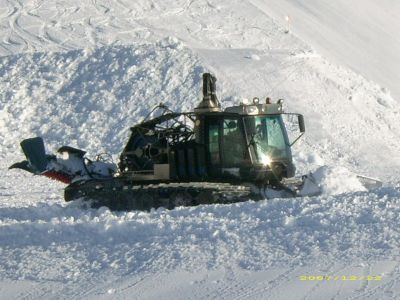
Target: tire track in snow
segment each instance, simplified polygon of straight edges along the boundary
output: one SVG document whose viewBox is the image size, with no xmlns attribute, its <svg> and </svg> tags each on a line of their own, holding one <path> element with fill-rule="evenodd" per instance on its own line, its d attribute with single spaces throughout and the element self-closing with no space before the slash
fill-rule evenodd
<svg viewBox="0 0 400 300">
<path fill-rule="evenodd" d="M 331 262 L 327 268 L 324 268 L 325 275 L 326 274 L 332 274 L 335 276 L 341 274 L 341 272 L 348 268 L 347 264 L 343 266 L 332 270 L 332 267 L 334 267 L 336 263 L 341 263 L 337 261 L 334 262 Z M 316 283 L 302 298 L 301 296 L 301 300 L 314 299 L 316 298 L 314 297 L 313 299 L 312 295 L 318 292 L 321 286 L 322 286 L 323 289 L 323 285 L 324 281 L 316 281 Z M 337 297 L 340 290 L 339 290 L 336 294 Z M 333 300 L 335 298 L 334 296 Z M 333 282 L 335 281 L 330 281 Z"/>
<path fill-rule="evenodd" d="M 95 29 L 94 29 L 92 24 L 91 17 L 88 17 L 85 21 L 84 23 L 86 24 L 85 30 L 85 34 L 88 39 L 88 40 L 92 46 L 96 46 L 97 44 L 97 37 Z"/>
<path fill-rule="evenodd" d="M 133 10 L 133 9 L 126 4 L 125 4 L 123 0 L 116 0 L 115 2 L 123 8 L 123 10 L 127 12 L 127 14 L 131 14 Z"/>
<path fill-rule="evenodd" d="M 25 8 L 26 14 L 38 20 L 41 24 L 37 37 L 41 42 L 43 44 L 47 44 L 55 46 L 57 50 L 70 50 L 70 47 L 65 47 L 64 45 L 69 39 L 63 41 L 52 36 L 49 32 L 49 27 L 54 27 L 55 24 L 57 24 L 57 20 L 66 12 L 65 8 L 58 10 L 56 9 L 57 12 L 55 16 L 51 18 L 50 23 L 47 19 L 47 21 L 34 12 L 40 9 L 44 3 L 44 0 L 40 0 L 42 1 L 37 1 L 37 5 L 29 9 Z"/>
<path fill-rule="evenodd" d="M 110 296 L 113 294 L 129 294 L 129 299 L 143 299 L 148 292 L 156 288 L 161 289 L 165 280 L 165 275 L 160 272 L 152 273 L 134 275 L 134 280 L 128 273 L 121 276 L 110 276 L 105 275 L 97 276 L 88 276 L 87 280 L 82 283 L 77 283 L 72 286 L 67 288 L 62 294 L 68 294 L 69 297 L 73 299 L 83 299 L 87 298 L 90 299 L 94 297 L 100 297 L 109 294 Z M 114 278 L 110 280 L 110 277 Z"/>
<path fill-rule="evenodd" d="M 11 35 L 10 29 L 9 32 L 5 33 L 1 43 L 0 42 L 0 47 L 4 50 L 6 54 L 11 54 L 14 52 L 6 46 L 17 46 L 21 44 L 17 42 L 12 40 L 10 35 Z M 1 22 L 3 22 L 9 24 L 9 19 L 19 10 L 8 1 L 7 2 L 7 6 L 6 13 L 0 17 Z"/>
<path fill-rule="evenodd" d="M 205 294 L 200 297 L 202 299 L 228 299 L 232 300 L 242 291 L 249 288 L 249 284 L 245 284 L 240 278 L 238 279 L 234 270 L 229 266 L 225 271 L 224 277 L 222 281 L 223 282 L 219 282 L 215 289 Z"/>
<path fill-rule="evenodd" d="M 196 299 L 227 299 L 231 300 L 248 299 L 271 299 L 278 288 L 288 281 L 282 279 L 287 279 L 296 271 L 296 267 L 292 267 L 288 269 L 284 269 L 284 271 L 267 281 L 257 281 L 256 285 L 254 281 L 246 279 L 246 277 L 242 278 L 237 276 L 235 270 L 228 268 L 224 277 L 212 291 L 209 291 L 205 294 L 200 294 L 196 293 Z"/>
<path fill-rule="evenodd" d="M 249 299 L 258 294 L 264 298 L 268 299 L 272 299 L 273 295 L 277 288 L 281 286 L 290 280 L 291 277 L 288 275 L 292 275 L 297 269 L 298 268 L 292 266 L 286 271 L 280 274 L 276 277 L 273 279 L 268 281 L 268 285 L 262 289 L 262 293 L 261 295 L 260 291 L 255 290 L 256 294 L 252 291 L 245 296 Z M 240 298 L 235 298 L 238 299 Z"/>
<path fill-rule="evenodd" d="M 110 13 L 110 8 L 102 4 L 98 4 L 98 0 L 91 0 L 92 5 L 93 5 L 98 12 L 104 15 L 106 15 L 109 11 Z"/>
<path fill-rule="evenodd" d="M 8 10 L 7 15 L 5 18 L 9 18 L 16 13 L 18 9 L 14 6 L 11 6 L 12 8 Z M 10 3 L 8 0 L 7 2 L 10 4 Z M 3 19 L 3 16 L 2 17 Z"/>
<path fill-rule="evenodd" d="M 72 14 L 77 13 L 82 7 L 76 7 L 73 11 L 69 11 L 64 7 L 59 7 L 57 2 L 45 9 L 50 11 L 55 11 L 54 15 L 48 19 L 42 17 L 36 12 L 42 8 L 44 1 L 36 1 L 34 7 L 18 0 L 7 0 L 9 8 L 7 16 L 2 18 L 8 25 L 8 31 L 2 39 L 0 46 L 7 53 L 23 52 L 41 50 L 45 48 L 58 51 L 63 50 L 70 50 L 75 48 L 73 40 L 83 38 L 75 34 L 77 20 L 72 17 L 68 17 L 67 13 Z M 84 22 L 82 26 L 88 39 L 95 45 L 97 44 L 96 31 L 93 27 L 91 20 L 96 14 L 88 13 L 83 21 Z M 34 18 L 39 21 L 40 25 L 38 33 L 31 31 L 28 26 L 21 25 L 21 22 L 26 17 Z M 66 20 L 73 19 L 75 22 L 63 22 L 64 26 L 60 26 L 55 30 L 56 34 L 51 33 L 50 29 L 56 25 L 63 16 Z M 97 0 L 92 0 L 98 12 L 102 14 L 106 13 L 111 9 L 104 6 L 96 4 Z M 66 34 L 66 30 L 61 30 L 67 26 L 71 28 L 70 34 Z M 83 4 L 82 8 L 89 11 L 89 5 Z M 57 37 L 58 33 L 62 34 L 59 36 L 67 35 L 66 39 Z"/>
<path fill-rule="evenodd" d="M 45 41 L 41 37 L 34 34 L 23 28 L 20 24 L 20 20 L 23 15 L 29 15 L 25 8 L 23 4 L 17 0 L 12 3 L 11 0 L 7 1 L 16 8 L 15 12 L 9 18 L 9 26 L 11 33 L 15 34 L 17 38 L 21 39 L 25 45 L 21 51 L 33 51 L 43 45 Z"/>
<path fill-rule="evenodd" d="M 10 9 L 5 19 L 10 28 L 8 33 L 6 34 L 5 35 L 2 40 L 5 45 L 9 45 L 16 46 L 21 45 L 21 43 L 12 39 L 12 30 L 10 26 L 11 23 L 10 22 L 18 12 L 18 8 L 15 6 L 9 1 L 6 2 L 9 4 Z M 7 52 L 12 53 L 14 52 L 6 46 L 2 45 L 1 45 Z"/>
<path fill-rule="evenodd" d="M 362 294 L 363 293 L 368 289 L 369 282 L 367 280 L 362 282 L 361 281 L 361 286 L 357 291 L 357 292 Z M 363 275 L 370 275 L 371 273 L 371 266 L 368 262 L 368 265 L 364 268 Z"/>
<path fill-rule="evenodd" d="M 158 273 L 153 273 L 146 275 L 142 277 L 138 280 L 133 283 L 129 283 L 126 287 L 120 288 L 116 291 L 120 291 L 124 292 L 133 289 L 133 292 L 135 299 L 143 299 L 145 295 L 146 292 L 155 288 L 160 288 L 164 286 L 165 286 L 165 276 L 162 276 L 161 272 L 156 272 Z"/>
<path fill-rule="evenodd" d="M 31 284 L 31 288 L 26 293 L 25 291 L 20 294 L 16 295 L 15 299 L 22 300 L 33 300 L 37 299 L 39 300 L 44 299 L 49 296 L 48 295 L 52 294 L 53 289 L 51 285 L 45 285 L 41 283 L 37 283 L 35 282 Z"/>
<path fill-rule="evenodd" d="M 381 283 L 374 286 L 370 288 L 368 288 L 371 284 L 367 281 L 360 290 L 358 294 L 349 298 L 349 299 L 353 300 L 364 299 L 379 299 L 382 292 L 386 294 L 392 294 L 390 297 L 392 299 L 398 299 L 399 294 L 393 296 L 393 285 L 400 282 L 400 263 L 397 263 L 393 270 L 393 274 L 389 274 L 395 278 L 393 278 L 386 282 L 372 281 L 375 283 Z M 368 269 L 371 270 L 370 266 Z M 397 292 L 398 294 L 398 289 Z"/>
</svg>

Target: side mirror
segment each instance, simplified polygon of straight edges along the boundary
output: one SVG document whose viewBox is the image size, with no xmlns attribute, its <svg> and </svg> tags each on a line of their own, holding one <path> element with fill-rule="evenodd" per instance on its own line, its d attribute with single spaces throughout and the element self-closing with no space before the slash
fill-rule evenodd
<svg viewBox="0 0 400 300">
<path fill-rule="evenodd" d="M 303 115 L 299 114 L 298 116 L 298 120 L 299 128 L 300 132 L 303 133 L 305 132 L 305 124 Z"/>
</svg>

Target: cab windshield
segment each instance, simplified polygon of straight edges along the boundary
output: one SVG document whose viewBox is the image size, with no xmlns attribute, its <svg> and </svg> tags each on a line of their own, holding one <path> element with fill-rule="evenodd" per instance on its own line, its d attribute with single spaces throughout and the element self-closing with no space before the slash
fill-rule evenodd
<svg viewBox="0 0 400 300">
<path fill-rule="evenodd" d="M 257 161 L 263 164 L 267 165 L 274 160 L 288 159 L 291 157 L 289 143 L 285 128 L 281 116 L 277 115 L 271 115 L 266 116 L 262 116 L 245 117 L 246 131 L 252 144 L 254 145 Z"/>
</svg>

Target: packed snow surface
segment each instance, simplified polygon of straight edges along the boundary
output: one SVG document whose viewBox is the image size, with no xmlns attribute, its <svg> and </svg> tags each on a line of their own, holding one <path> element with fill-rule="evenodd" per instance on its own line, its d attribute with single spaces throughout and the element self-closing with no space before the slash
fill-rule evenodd
<svg viewBox="0 0 400 300">
<path fill-rule="evenodd" d="M 320 53 L 338 63 L 349 67 L 390 90 L 398 103 L 400 99 L 400 88 L 398 84 L 400 79 L 399 66 L 396 62 L 400 60 L 400 39 L 399 35 L 400 25 L 398 18 L 400 11 L 400 2 L 393 0 L 370 1 L 360 0 L 354 0 L 350 1 L 342 0 L 331 1 L 327 0 L 309 0 L 305 1 L 291 0 L 252 0 L 248 2 L 256 6 L 267 14 L 274 17 L 276 21 L 309 43 Z"/>
<path fill-rule="evenodd" d="M 20 204 L 17 200 L 24 195 L 16 188 L 8 187 L 8 200 L 19 204 L 0 207 L 1 276 L 5 287 L 21 284 L 22 288 L 14 296 L 18 298 L 23 295 L 35 298 L 44 294 L 48 297 L 77 298 L 106 297 L 110 288 L 120 297 L 154 297 L 173 292 L 167 283 L 168 277 L 186 273 L 190 275 L 178 277 L 180 281 L 172 284 L 176 292 L 171 297 L 208 298 L 207 293 L 216 298 L 230 298 L 235 295 L 240 298 L 270 298 L 277 293 L 283 299 L 292 293 L 283 291 L 287 285 L 299 285 L 298 277 L 307 274 L 342 275 L 383 275 L 383 282 L 352 282 L 343 293 L 355 293 L 374 298 L 391 294 L 399 289 L 398 252 L 400 240 L 398 225 L 398 216 L 400 212 L 400 187 L 363 192 L 300 199 L 277 199 L 228 205 L 202 206 L 176 209 L 172 211 L 161 209 L 149 212 L 111 212 L 107 209 L 82 209 L 78 203 L 65 204 L 57 194 L 58 187 L 46 188 L 35 186 L 37 190 L 46 190 L 38 195 L 31 192 L 31 203 Z M 338 285 L 329 293 L 324 293 L 325 283 L 318 287 L 303 283 L 299 291 L 304 296 L 332 296 L 338 292 Z M 136 289 L 137 281 L 153 281 L 148 288 Z M 199 289 L 198 294 L 191 295 L 186 289 L 187 285 Z M 232 285 L 232 291 L 220 291 L 221 285 Z M 240 275 L 246 279 L 253 278 L 255 282 L 241 282 Z M 384 284 L 384 289 L 375 290 L 377 284 Z M 159 291 L 151 290 L 157 286 Z"/>
<path fill-rule="evenodd" d="M 341 1 L 302 5 L 295 1 L 146 1 L 10 1 L 0 1 L 0 138 L 2 145 L 0 152 L 0 298 L 52 299 L 56 298 L 97 299 L 153 298 L 284 299 L 389 299 L 399 297 L 400 260 L 398 254 L 400 235 L 398 224 L 400 208 L 400 144 L 400 111 L 391 82 L 371 76 L 378 74 L 389 75 L 396 66 L 395 51 L 384 60 L 388 70 L 364 66 L 358 53 L 364 44 L 351 36 L 369 33 L 356 23 L 343 38 L 330 24 L 343 19 L 334 12 L 344 7 L 347 13 L 353 12 Z M 203 206 L 146 212 L 112 212 L 104 208 L 96 210 L 83 208 L 81 203 L 65 203 L 62 198 L 63 185 L 8 168 L 11 163 L 24 159 L 18 144 L 24 137 L 43 136 L 50 154 L 64 144 L 87 150 L 90 157 L 108 151 L 116 160 L 129 134 L 129 127 L 144 119 L 154 106 L 162 102 L 177 111 L 190 111 L 201 98 L 201 74 L 209 71 L 217 76 L 218 95 L 224 107 L 255 97 L 285 98 L 286 111 L 304 113 L 307 133 L 293 148 L 298 176 L 313 171 L 325 192 L 319 197 L 288 199 L 273 199 L 229 205 Z M 382 276 L 382 280 L 300 280 L 300 276 Z M 379 5 L 363 0 L 363 7 L 380 20 L 387 14 L 392 1 L 384 1 Z M 382 188 L 368 191 L 360 183 L 355 174 L 377 177 L 385 181 Z M 323 42 L 340 38 L 353 40 L 352 51 L 347 52 Z M 298 25 L 297 17 L 303 14 L 313 25 L 324 23 L 321 16 L 329 15 L 329 21 L 317 30 L 325 39 L 314 33 L 315 26 Z M 294 12 L 293 29 L 288 33 L 280 17 L 289 6 Z M 396 20 L 389 18 L 380 27 L 398 26 Z M 368 58 L 379 57 L 375 52 L 368 52 Z"/>
</svg>

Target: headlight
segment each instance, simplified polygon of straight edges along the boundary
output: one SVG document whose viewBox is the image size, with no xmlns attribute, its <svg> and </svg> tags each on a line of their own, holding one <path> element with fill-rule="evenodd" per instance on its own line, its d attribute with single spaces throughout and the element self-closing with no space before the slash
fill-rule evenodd
<svg viewBox="0 0 400 300">
<path fill-rule="evenodd" d="M 272 162 L 269 156 L 262 154 L 261 155 L 261 163 L 266 166 L 269 166 L 271 163 Z"/>
<path fill-rule="evenodd" d="M 259 113 L 259 111 L 257 107 L 258 106 L 246 106 L 246 113 L 250 115 L 254 115 Z"/>
</svg>

